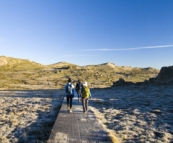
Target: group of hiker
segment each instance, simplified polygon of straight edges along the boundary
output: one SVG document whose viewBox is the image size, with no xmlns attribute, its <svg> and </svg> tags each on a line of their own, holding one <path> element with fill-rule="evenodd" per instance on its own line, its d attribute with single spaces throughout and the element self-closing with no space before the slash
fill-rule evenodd
<svg viewBox="0 0 173 143">
<path fill-rule="evenodd" d="M 92 98 L 90 90 L 86 81 L 82 83 L 83 82 L 79 79 L 74 88 L 74 85 L 72 83 L 71 77 L 70 79 L 69 77 L 68 82 L 65 86 L 65 90 L 67 102 L 67 108 L 68 112 L 70 112 L 71 114 L 72 110 L 72 101 L 76 91 L 77 95 L 78 95 L 78 101 L 81 102 L 82 102 L 83 110 L 83 112 L 84 114 L 88 112 L 88 99 L 91 98 Z"/>
</svg>

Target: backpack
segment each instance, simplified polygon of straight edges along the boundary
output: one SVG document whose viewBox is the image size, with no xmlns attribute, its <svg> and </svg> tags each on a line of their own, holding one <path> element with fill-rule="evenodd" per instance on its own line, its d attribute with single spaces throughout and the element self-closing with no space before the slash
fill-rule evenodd
<svg viewBox="0 0 173 143">
<path fill-rule="evenodd" d="M 68 94 L 71 95 L 73 94 L 72 89 L 72 84 L 68 84 L 67 86 L 67 90 L 66 88 Z"/>
<path fill-rule="evenodd" d="M 89 98 L 90 94 L 89 88 L 85 86 L 83 86 L 82 97 L 85 98 Z"/>
</svg>

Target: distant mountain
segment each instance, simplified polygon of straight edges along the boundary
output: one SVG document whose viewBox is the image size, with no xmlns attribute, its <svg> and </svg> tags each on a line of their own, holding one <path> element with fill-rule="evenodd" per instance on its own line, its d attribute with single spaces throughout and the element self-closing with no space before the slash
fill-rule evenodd
<svg viewBox="0 0 173 143">
<path fill-rule="evenodd" d="M 1 72 L 3 70 L 26 70 L 35 69 L 42 68 L 47 67 L 43 65 L 27 59 L 22 59 L 10 57 L 4 56 L 0 56 L 0 68 Z"/>
<path fill-rule="evenodd" d="M 40 68 L 59 68 L 66 67 L 89 68 L 93 69 L 96 68 L 103 68 L 114 69 L 115 71 L 119 70 L 124 71 L 142 70 L 149 71 L 155 71 L 159 72 L 159 70 L 154 68 L 149 67 L 147 68 L 142 68 L 127 66 L 117 66 L 113 63 L 108 62 L 106 63 L 95 65 L 78 66 L 78 65 L 72 63 L 64 62 L 59 62 L 52 64 L 47 65 L 43 65 L 39 63 L 26 59 L 15 58 L 11 57 L 4 56 L 0 56 L 0 65 L 1 69 L 8 70 L 12 69 L 19 70 L 35 69 Z"/>
<path fill-rule="evenodd" d="M 137 72 L 142 73 L 140 72 L 158 73 L 159 71 L 158 69 L 149 67 L 145 68 L 134 67 L 128 66 L 117 66 L 113 63 L 108 62 L 106 63 L 95 65 L 88 65 L 83 67 L 87 67 L 89 69 L 102 69 L 113 70 L 117 72 L 123 72 L 121 73 L 126 72 L 130 72 L 134 73 L 132 72 L 139 73 Z"/>
<path fill-rule="evenodd" d="M 151 78 L 155 78 L 158 75 L 159 71 L 158 69 L 147 67 L 149 68 L 142 68 L 126 66 L 117 66 L 113 63 L 108 62 L 106 63 L 95 65 L 79 66 L 75 64 L 64 62 L 60 62 L 48 65 L 43 65 L 36 62 L 25 59 L 22 59 L 4 56 L 0 56 L 0 90 L 7 89 L 52 89 L 63 88 L 67 81 L 68 77 L 72 79 L 74 83 L 79 79 L 83 81 L 87 81 L 89 86 L 93 88 L 97 88 L 110 87 L 113 83 L 117 81 L 121 78 L 126 82 L 131 82 L 136 83 L 145 81 Z"/>
<path fill-rule="evenodd" d="M 70 66 L 78 66 L 78 65 L 70 63 L 64 62 L 59 62 L 57 63 L 56 63 L 48 65 L 50 67 L 54 68 L 58 68 Z"/>
</svg>

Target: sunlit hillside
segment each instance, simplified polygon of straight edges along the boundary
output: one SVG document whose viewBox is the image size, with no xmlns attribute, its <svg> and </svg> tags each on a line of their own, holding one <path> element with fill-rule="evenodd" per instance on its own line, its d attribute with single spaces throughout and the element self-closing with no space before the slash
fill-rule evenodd
<svg viewBox="0 0 173 143">
<path fill-rule="evenodd" d="M 158 69 L 150 68 L 143 68 L 131 67 L 117 66 L 112 63 L 106 63 L 95 65 L 79 66 L 75 64 L 65 62 L 61 62 L 53 64 L 47 65 L 43 65 L 30 60 L 14 58 L 10 57 L 2 56 L 0 58 L 0 90 L 7 89 L 52 89 L 63 88 L 67 81 L 67 78 L 70 77 L 72 78 L 74 84 L 79 79 L 83 80 L 88 82 L 91 88 L 98 87 L 102 88 L 103 87 L 108 87 L 112 86 L 113 82 L 118 81 L 120 77 L 126 81 L 137 82 L 141 82 L 149 79 L 158 75 L 159 71 Z"/>
</svg>

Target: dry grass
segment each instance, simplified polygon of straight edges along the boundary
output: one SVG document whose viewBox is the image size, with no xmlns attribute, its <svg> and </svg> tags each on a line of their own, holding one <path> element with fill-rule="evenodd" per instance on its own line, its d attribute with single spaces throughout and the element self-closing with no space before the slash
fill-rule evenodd
<svg viewBox="0 0 173 143">
<path fill-rule="evenodd" d="M 121 143 L 121 139 L 119 139 L 116 135 L 115 131 L 107 128 L 105 124 L 104 124 L 106 120 L 104 116 L 101 114 L 99 112 L 96 108 L 92 107 L 89 108 L 94 112 L 94 113 L 97 118 L 99 123 L 101 124 L 99 125 L 103 125 L 102 126 L 107 133 L 108 131 L 108 133 L 111 138 L 113 143 Z"/>
<path fill-rule="evenodd" d="M 0 143 L 10 143 L 10 141 L 6 138 L 8 137 L 2 136 L 0 136 Z"/>
<path fill-rule="evenodd" d="M 154 77 L 158 74 L 159 70 L 154 69 L 150 68 L 138 68 L 128 67 L 116 66 L 113 64 L 109 63 L 97 65 L 83 66 L 78 66 L 74 64 L 71 64 L 63 62 L 55 64 L 45 66 L 28 60 L 6 57 L 0 57 L 0 90 L 8 89 L 6 90 L 15 89 L 52 89 L 63 88 L 67 81 L 68 76 L 69 78 L 70 76 L 75 83 L 78 79 L 82 79 L 83 81 L 87 81 L 91 87 L 108 87 L 112 86 L 113 82 L 114 82 L 122 78 L 126 81 L 137 82 L 141 82 L 147 80 L 152 77 Z"/>
</svg>

